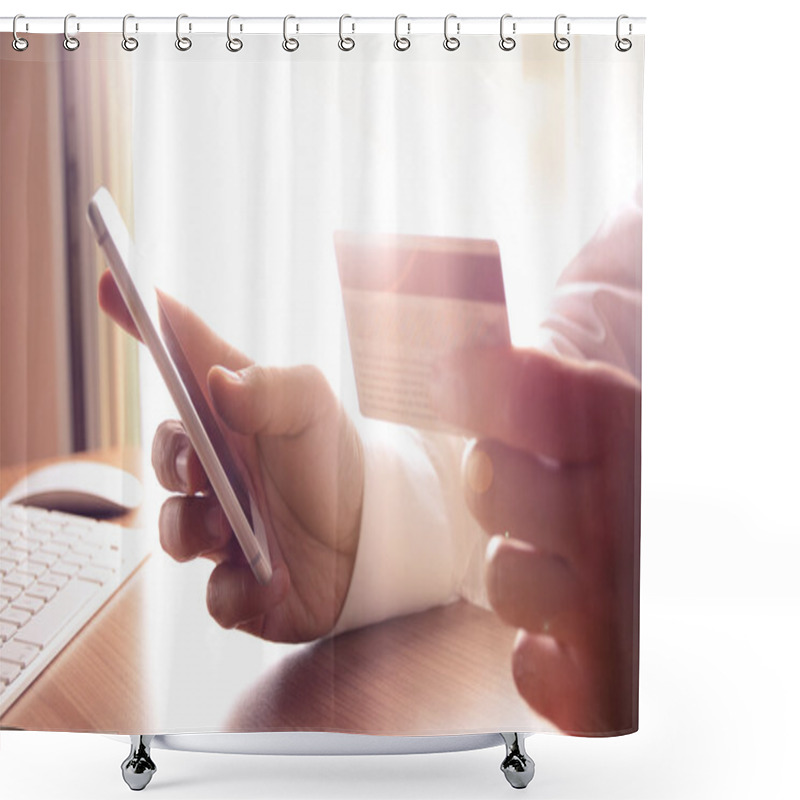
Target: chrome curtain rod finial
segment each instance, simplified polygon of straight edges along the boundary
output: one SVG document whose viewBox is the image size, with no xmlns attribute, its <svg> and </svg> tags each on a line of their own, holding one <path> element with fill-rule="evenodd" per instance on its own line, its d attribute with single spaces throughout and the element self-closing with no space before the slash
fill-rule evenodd
<svg viewBox="0 0 800 800">
<path fill-rule="evenodd" d="M 12 46 L 15 51 L 22 52 L 28 48 L 29 44 L 28 40 L 19 36 L 17 30 L 18 21 L 21 19 L 25 19 L 25 15 L 19 14 L 14 16 L 12 26 Z"/>
</svg>

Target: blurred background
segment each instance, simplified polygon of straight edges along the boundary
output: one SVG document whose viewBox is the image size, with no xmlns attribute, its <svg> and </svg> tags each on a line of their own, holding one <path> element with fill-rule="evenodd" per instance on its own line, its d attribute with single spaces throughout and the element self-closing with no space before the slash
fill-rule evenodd
<svg viewBox="0 0 800 800">
<path fill-rule="evenodd" d="M 104 263 L 84 214 L 89 198 L 101 183 L 111 188 L 130 227 L 133 231 L 132 172 L 130 131 L 131 86 L 130 63 L 117 57 L 118 37 L 99 34 L 93 59 L 70 57 L 56 37 L 42 37 L 36 44 L 36 60 L 3 60 L 0 72 L 0 386 L 0 467 L 71 453 L 139 443 L 138 389 L 135 345 L 100 314 L 96 299 L 96 284 Z M 0 47 L 11 52 L 10 34 L 1 35 Z"/>
</svg>

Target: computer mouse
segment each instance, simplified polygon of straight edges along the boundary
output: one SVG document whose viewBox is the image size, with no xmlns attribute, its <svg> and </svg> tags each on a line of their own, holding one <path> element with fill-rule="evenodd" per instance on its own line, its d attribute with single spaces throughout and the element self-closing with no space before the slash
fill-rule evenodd
<svg viewBox="0 0 800 800">
<path fill-rule="evenodd" d="M 142 484 L 135 476 L 115 466 L 99 462 L 75 459 L 62 461 L 42 468 L 27 475 L 15 484 L 2 499 L 3 505 L 12 504 L 34 506 L 53 511 L 59 511 L 93 517 L 107 517 L 126 513 L 141 505 L 143 494 Z"/>
</svg>

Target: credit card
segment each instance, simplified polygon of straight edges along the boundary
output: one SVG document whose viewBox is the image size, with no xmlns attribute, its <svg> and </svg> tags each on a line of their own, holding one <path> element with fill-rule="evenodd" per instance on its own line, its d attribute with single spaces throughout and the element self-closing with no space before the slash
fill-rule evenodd
<svg viewBox="0 0 800 800">
<path fill-rule="evenodd" d="M 450 430 L 432 410 L 429 389 L 433 372 L 439 359 L 455 349 L 474 346 L 511 346 L 499 248 L 495 240 L 409 235 L 363 234 L 336 232 L 334 237 L 345 315 L 361 413 L 367 417 L 436 430 Z"/>
</svg>

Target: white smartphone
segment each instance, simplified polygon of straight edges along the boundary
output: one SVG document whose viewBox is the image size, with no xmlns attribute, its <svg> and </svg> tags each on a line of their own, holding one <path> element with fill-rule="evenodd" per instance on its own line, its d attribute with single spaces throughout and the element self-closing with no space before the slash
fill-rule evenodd
<svg viewBox="0 0 800 800">
<path fill-rule="evenodd" d="M 257 581 L 265 586 L 272 578 L 272 568 L 265 527 L 252 491 L 246 484 L 247 472 L 237 464 L 237 459 L 205 398 L 204 394 L 165 312 L 160 308 L 161 334 L 148 313 L 137 284 L 127 266 L 133 245 L 127 228 L 112 197 L 105 187 L 101 187 L 90 200 L 88 216 L 98 243 L 105 255 L 108 265 L 142 340 L 150 351 L 174 401 L 186 431 Z"/>
</svg>

